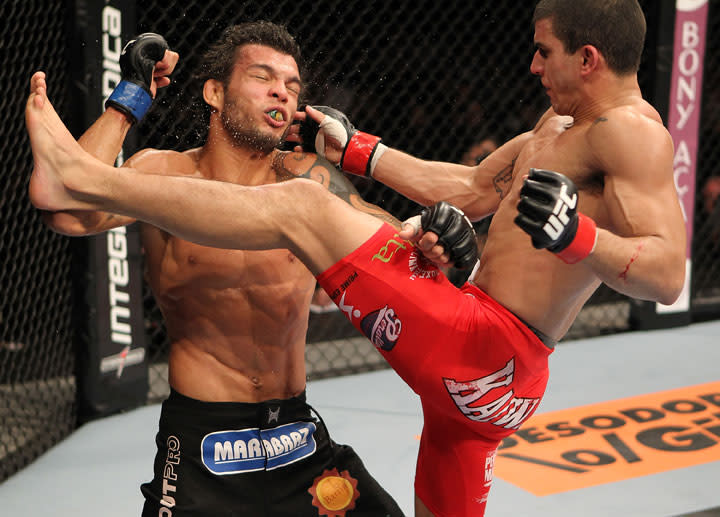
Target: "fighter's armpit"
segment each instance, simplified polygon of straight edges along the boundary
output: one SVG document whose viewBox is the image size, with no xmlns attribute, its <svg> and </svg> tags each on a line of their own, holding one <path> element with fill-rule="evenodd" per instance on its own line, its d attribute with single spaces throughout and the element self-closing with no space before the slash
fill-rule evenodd
<svg viewBox="0 0 720 517">
<path fill-rule="evenodd" d="M 322 159 L 329 167 L 329 173 L 330 183 L 328 189 L 334 194 L 341 199 L 345 201 L 359 211 L 367 213 L 384 221 L 398 228 L 402 227 L 400 221 L 379 207 L 363 200 L 356 188 L 348 178 L 327 160 Z"/>
<path fill-rule="evenodd" d="M 401 228 L 401 222 L 393 216 L 375 205 L 365 202 L 358 193 L 350 194 L 346 200 L 349 204 L 358 210 L 369 214 L 390 224 L 399 229 Z"/>
<path fill-rule="evenodd" d="M 294 178 L 304 178 L 313 180 L 325 186 L 332 193 L 358 210 L 374 216 L 400 229 L 400 221 L 382 209 L 372 204 L 365 202 L 349 179 L 329 161 L 313 153 L 280 152 L 275 156 L 273 166 L 278 176 L 278 181 L 283 181 Z"/>
<path fill-rule="evenodd" d="M 338 197 L 346 202 L 359 211 L 367 213 L 388 223 L 397 228 L 401 227 L 400 221 L 379 207 L 363 200 L 358 191 L 345 175 L 333 166 L 331 165 L 329 190 Z"/>
</svg>

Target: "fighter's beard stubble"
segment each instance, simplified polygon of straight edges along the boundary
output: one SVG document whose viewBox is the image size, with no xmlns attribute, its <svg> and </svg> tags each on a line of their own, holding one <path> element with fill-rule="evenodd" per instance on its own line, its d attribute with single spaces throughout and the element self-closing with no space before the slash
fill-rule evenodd
<svg viewBox="0 0 720 517">
<path fill-rule="evenodd" d="M 233 145 L 246 148 L 266 154 L 272 152 L 284 138 L 285 133 L 280 139 L 270 134 L 263 133 L 255 127 L 248 117 L 244 115 L 236 102 L 227 98 L 220 116 L 224 129 L 232 141 Z"/>
</svg>

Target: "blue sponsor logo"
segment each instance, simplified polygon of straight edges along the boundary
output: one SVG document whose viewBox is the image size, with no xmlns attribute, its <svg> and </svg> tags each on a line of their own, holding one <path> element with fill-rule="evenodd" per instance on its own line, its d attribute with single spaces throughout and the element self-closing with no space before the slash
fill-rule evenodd
<svg viewBox="0 0 720 517">
<path fill-rule="evenodd" d="M 367 315 L 361 322 L 361 328 L 366 337 L 373 343 L 376 348 L 387 351 L 391 351 L 394 347 L 399 338 L 402 327 L 402 322 L 396 315 L 393 309 L 386 306 Z"/>
<path fill-rule="evenodd" d="M 201 444 L 202 460 L 207 469 L 218 475 L 242 473 L 280 468 L 312 455 L 317 450 L 314 435 L 317 426 L 311 422 L 298 422 L 267 429 L 255 428 L 215 432 L 205 436 Z"/>
</svg>

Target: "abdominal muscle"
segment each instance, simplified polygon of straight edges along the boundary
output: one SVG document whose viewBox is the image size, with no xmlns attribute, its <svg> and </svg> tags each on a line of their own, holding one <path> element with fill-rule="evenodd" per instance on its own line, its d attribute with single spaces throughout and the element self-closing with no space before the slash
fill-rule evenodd
<svg viewBox="0 0 720 517">
<path fill-rule="evenodd" d="M 600 283 L 590 268 L 581 263 L 569 266 L 548 250 L 537 250 L 532 246 L 530 237 L 513 222 L 517 212 L 517 193 L 513 193 L 503 202 L 493 218 L 487 241 L 481 256 L 481 264 L 472 281 L 477 286 L 528 324 L 557 340 L 561 339 L 569 329 L 578 313 Z"/>
<path fill-rule="evenodd" d="M 600 227 L 607 226 L 608 219 L 601 191 L 591 191 L 582 188 L 596 172 L 588 165 L 590 153 L 586 136 L 590 123 L 570 126 L 568 117 L 552 117 L 546 121 L 522 149 L 514 165 L 513 180 L 509 190 L 500 202 L 489 229 L 487 240 L 482 252 L 480 267 L 473 279 L 473 283 L 528 324 L 557 340 L 565 335 L 582 307 L 599 285 L 600 281 L 593 271 L 582 262 L 569 266 L 551 252 L 533 248 L 530 236 L 515 224 L 520 193 L 525 177 L 531 167 L 548 169 L 563 173 L 576 183 L 579 192 L 578 207 L 586 215 L 594 219 Z"/>
<path fill-rule="evenodd" d="M 316 279 L 288 250 L 251 251 L 221 250 L 196 245 L 170 236 L 153 227 L 146 227 L 143 232 L 146 251 L 147 278 L 164 317 L 171 345 L 169 360 L 169 382 L 174 389 L 186 396 L 205 401 L 255 402 L 298 395 L 304 390 L 306 378 L 304 353 L 308 319 L 308 309 Z"/>
</svg>

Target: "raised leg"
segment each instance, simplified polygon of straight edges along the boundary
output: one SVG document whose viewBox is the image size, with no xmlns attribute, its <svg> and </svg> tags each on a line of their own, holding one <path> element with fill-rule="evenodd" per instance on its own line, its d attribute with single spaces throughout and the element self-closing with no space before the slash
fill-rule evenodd
<svg viewBox="0 0 720 517">
<path fill-rule="evenodd" d="M 44 81 L 35 81 L 26 106 L 26 120 L 35 162 L 30 184 L 30 197 L 36 207 L 46 210 L 90 209 L 119 213 L 150 223 L 186 240 L 213 247 L 241 249 L 263 249 L 286 248 L 294 252 L 314 274 L 321 272 L 367 240 L 381 225 L 380 220 L 351 208 L 315 182 L 299 179 L 279 184 L 249 187 L 201 179 L 140 173 L 130 168 L 117 169 L 101 163 L 83 150 L 65 127 L 47 98 Z"/>
</svg>

